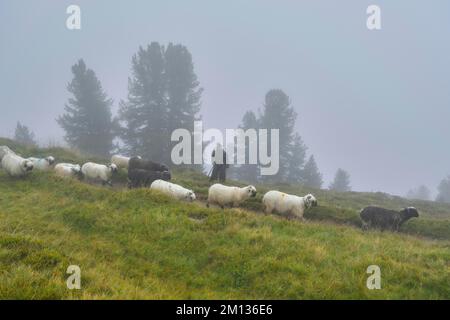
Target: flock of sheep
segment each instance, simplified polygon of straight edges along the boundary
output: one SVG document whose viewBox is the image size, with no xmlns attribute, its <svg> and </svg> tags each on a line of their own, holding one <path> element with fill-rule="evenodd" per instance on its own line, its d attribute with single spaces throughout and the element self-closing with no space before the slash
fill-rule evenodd
<svg viewBox="0 0 450 320">
<path fill-rule="evenodd" d="M 66 178 L 71 177 L 82 178 L 92 181 L 99 181 L 103 184 L 113 185 L 111 184 L 113 174 L 122 168 L 128 170 L 128 184 L 129 188 L 147 187 L 157 190 L 173 198 L 193 202 L 196 198 L 195 193 L 191 190 L 170 182 L 171 175 L 167 166 L 148 160 L 144 160 L 140 157 L 127 157 L 119 155 L 112 156 L 111 164 L 107 165 L 89 162 L 82 165 L 66 163 L 59 163 L 55 165 L 55 158 L 51 156 L 44 158 L 24 158 L 14 152 L 8 146 L 0 146 L 0 165 L 11 177 L 23 177 L 33 170 L 46 171 L 53 170 L 58 176 Z M 304 211 L 317 205 L 317 200 L 311 193 L 302 197 L 273 190 L 268 192 L 263 196 L 262 201 L 266 214 L 276 213 L 291 216 L 304 221 Z M 398 231 L 401 225 L 408 220 L 419 215 L 417 210 L 412 207 L 405 208 L 399 211 L 395 211 L 373 206 L 369 206 L 360 211 L 363 229 L 376 228 L 387 230 Z M 224 208 L 225 206 L 236 207 L 244 201 L 255 196 L 257 192 L 255 186 L 237 187 L 227 186 L 218 183 L 210 186 L 208 193 L 207 208 L 212 204 Z"/>
</svg>

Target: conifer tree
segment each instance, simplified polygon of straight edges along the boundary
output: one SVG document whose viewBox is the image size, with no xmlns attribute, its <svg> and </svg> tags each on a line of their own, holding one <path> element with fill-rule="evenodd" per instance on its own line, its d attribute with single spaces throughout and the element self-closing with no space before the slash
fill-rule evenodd
<svg viewBox="0 0 450 320">
<path fill-rule="evenodd" d="M 83 60 L 81 58 L 76 64 L 72 66 L 73 80 L 68 84 L 67 89 L 73 96 L 69 98 L 64 109 L 66 112 L 57 119 L 58 124 L 65 130 L 65 139 L 70 146 L 88 154 L 104 156 L 108 156 L 113 148 L 114 130 L 115 127 L 112 118 L 111 110 L 112 100 L 108 98 L 101 85 L 94 71 L 87 68 Z"/>
<path fill-rule="evenodd" d="M 23 125 L 19 122 L 18 122 L 16 127 L 15 132 L 14 140 L 22 144 L 24 144 L 30 146 L 34 146 L 36 145 L 35 136 L 34 134 L 27 126 Z"/>
<path fill-rule="evenodd" d="M 309 159 L 306 163 L 303 170 L 303 175 L 302 173 L 303 178 L 302 181 L 305 186 L 318 189 L 322 187 L 323 181 L 322 176 L 318 169 L 315 159 L 313 155 L 311 155 Z"/>
<path fill-rule="evenodd" d="M 450 203 L 450 176 L 448 176 L 441 181 L 438 187 L 438 194 L 436 200 L 436 201 L 441 202 Z"/>
<path fill-rule="evenodd" d="M 125 145 L 125 149 L 132 154 L 137 154 L 153 160 L 171 164 L 170 158 L 172 147 L 176 142 L 171 142 L 171 133 L 177 129 L 186 129 L 193 134 L 194 121 L 199 119 L 200 103 L 202 90 L 199 86 L 199 82 L 195 73 L 191 55 L 185 46 L 169 44 L 167 49 L 156 42 L 152 42 L 146 49 L 140 47 L 137 53 L 132 57 L 132 74 L 129 80 L 127 100 L 121 102 L 119 113 L 119 120 L 121 124 L 121 137 Z"/>
<path fill-rule="evenodd" d="M 282 182 L 287 181 L 289 173 L 288 168 L 291 160 L 290 153 L 294 137 L 294 128 L 297 115 L 293 108 L 289 97 L 281 89 L 272 89 L 266 94 L 264 103 L 260 118 L 260 128 L 268 130 L 269 137 L 268 140 L 268 148 L 269 152 L 279 152 L 279 170 L 276 175 L 263 177 L 264 180 L 269 181 L 275 181 Z M 270 129 L 279 129 L 279 151 L 271 147 Z"/>
<path fill-rule="evenodd" d="M 350 174 L 346 171 L 342 169 L 339 168 L 336 173 L 333 181 L 330 185 L 328 189 L 340 192 L 346 192 L 351 191 L 350 180 Z"/>
</svg>

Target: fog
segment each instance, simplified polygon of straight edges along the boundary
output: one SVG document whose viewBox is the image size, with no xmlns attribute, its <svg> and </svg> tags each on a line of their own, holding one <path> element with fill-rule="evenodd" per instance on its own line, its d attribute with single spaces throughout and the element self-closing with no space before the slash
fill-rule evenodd
<svg viewBox="0 0 450 320">
<path fill-rule="evenodd" d="M 12 136 L 18 120 L 34 130 L 39 142 L 43 144 L 53 141 L 63 142 L 63 132 L 54 120 L 60 115 L 69 96 L 66 87 L 72 76 L 70 68 L 80 57 L 95 71 L 108 95 L 114 99 L 114 111 L 121 99 L 126 99 L 131 58 L 141 44 L 145 46 L 153 41 L 180 43 L 187 46 L 192 54 L 199 81 L 204 89 L 201 114 L 206 128 L 236 128 L 246 110 L 256 110 L 262 106 L 265 93 L 272 88 L 282 89 L 289 95 L 298 114 L 297 129 L 308 147 L 308 154 L 314 154 L 327 186 L 339 167 L 350 171 L 352 188 L 358 191 L 380 191 L 403 195 L 410 189 L 424 183 L 434 192 L 439 181 L 450 172 L 450 90 L 450 3 L 446 1 L 331 1 L 263 1 L 259 0 L 191 1 L 57 1 L 47 0 L 33 1 L 1 0 L 0 5 L 0 136 Z M 381 7 L 382 30 L 371 31 L 366 28 L 366 7 L 374 3 Z M 66 25 L 66 7 L 74 3 L 81 7 L 81 30 L 67 30 Z"/>
</svg>

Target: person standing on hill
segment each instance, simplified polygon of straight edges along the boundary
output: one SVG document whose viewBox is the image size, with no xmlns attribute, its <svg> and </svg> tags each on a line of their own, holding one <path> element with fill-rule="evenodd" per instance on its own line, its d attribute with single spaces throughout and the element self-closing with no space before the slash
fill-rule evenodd
<svg viewBox="0 0 450 320">
<path fill-rule="evenodd" d="M 211 156 L 212 158 L 212 162 L 213 166 L 212 171 L 210 178 L 210 182 L 211 181 L 219 180 L 221 182 L 225 182 L 226 178 L 226 170 L 229 166 L 227 163 L 227 157 L 226 153 L 221 144 L 217 144 L 216 149 L 214 149 Z"/>
</svg>

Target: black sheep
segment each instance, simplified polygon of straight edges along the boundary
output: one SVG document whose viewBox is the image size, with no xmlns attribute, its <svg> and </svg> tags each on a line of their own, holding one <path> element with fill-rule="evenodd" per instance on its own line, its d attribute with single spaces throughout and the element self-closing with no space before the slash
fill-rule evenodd
<svg viewBox="0 0 450 320">
<path fill-rule="evenodd" d="M 164 171 L 168 171 L 169 169 L 166 165 L 154 162 L 150 160 L 146 160 L 142 159 L 139 157 L 132 157 L 131 159 L 130 157 L 128 168 L 131 170 L 137 169 L 141 169 L 149 171 L 159 171 L 163 172 Z"/>
<path fill-rule="evenodd" d="M 128 172 L 129 188 L 150 187 L 151 183 L 156 180 L 160 179 L 168 181 L 171 179 L 171 175 L 169 171 L 151 171 L 140 169 L 130 169 Z"/>
<path fill-rule="evenodd" d="M 418 211 L 413 207 L 405 208 L 399 211 L 385 209 L 380 207 L 373 206 L 369 206 L 361 210 L 360 215 L 363 222 L 363 229 L 373 228 L 377 228 L 382 230 L 386 230 L 398 231 L 402 224 L 408 220 L 414 217 L 418 217 L 419 215 Z"/>
</svg>

